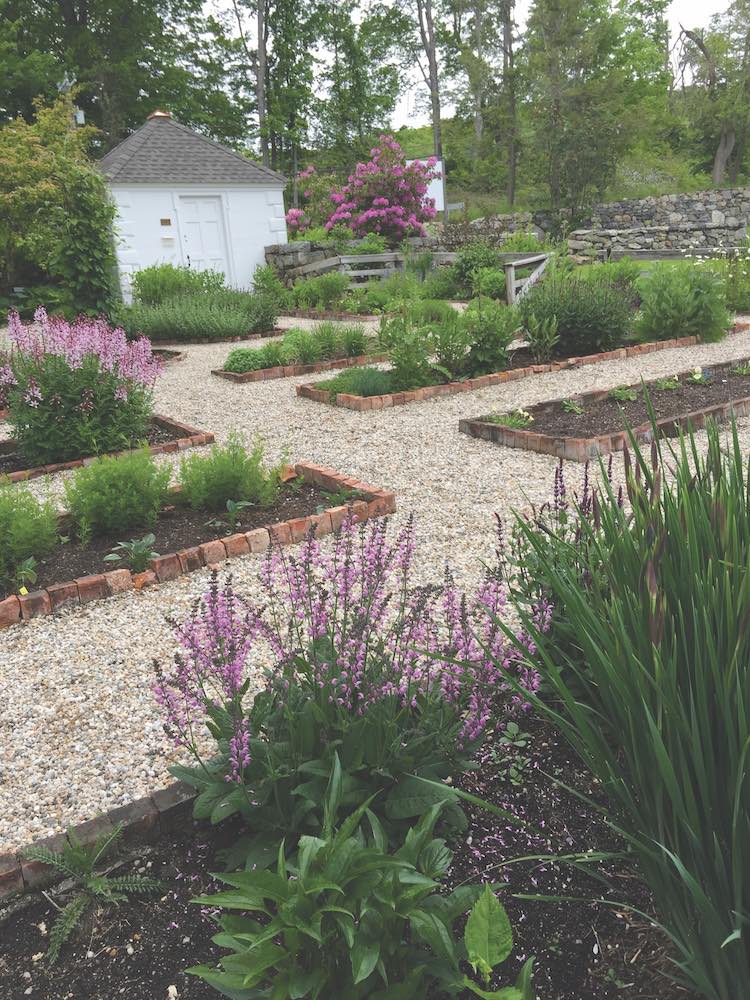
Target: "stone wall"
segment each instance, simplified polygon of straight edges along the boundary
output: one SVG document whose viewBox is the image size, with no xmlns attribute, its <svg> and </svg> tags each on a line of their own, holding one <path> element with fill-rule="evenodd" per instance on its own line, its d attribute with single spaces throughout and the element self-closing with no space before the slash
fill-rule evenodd
<svg viewBox="0 0 750 1000">
<path fill-rule="evenodd" d="M 671 226 L 656 225 L 625 229 L 589 229 L 572 231 L 568 238 L 568 249 L 572 254 L 591 255 L 612 251 L 650 251 L 675 250 L 686 251 L 737 245 L 745 235 L 745 229 L 728 228 L 724 225 L 705 224 L 692 226 L 684 224 Z"/>
<path fill-rule="evenodd" d="M 273 266 L 283 281 L 290 285 L 298 278 L 304 276 L 306 266 L 340 255 L 342 251 L 330 243 L 298 240 L 283 244 L 278 244 L 265 247 L 265 258 L 267 263 Z M 436 250 L 440 248 L 439 241 L 435 236 L 424 238 L 413 238 L 408 241 L 410 246 L 417 253 L 423 250 Z M 359 241 L 352 241 L 352 245 L 356 246 Z"/>
<path fill-rule="evenodd" d="M 628 229 L 644 227 L 671 227 L 702 228 L 706 226 L 724 226 L 729 230 L 736 231 L 746 226 L 750 217 L 750 188 L 735 188 L 731 189 L 712 190 L 686 194 L 672 194 L 635 200 L 627 200 L 596 205 L 592 210 L 590 219 L 584 224 L 589 228 L 618 229 Z"/>
</svg>

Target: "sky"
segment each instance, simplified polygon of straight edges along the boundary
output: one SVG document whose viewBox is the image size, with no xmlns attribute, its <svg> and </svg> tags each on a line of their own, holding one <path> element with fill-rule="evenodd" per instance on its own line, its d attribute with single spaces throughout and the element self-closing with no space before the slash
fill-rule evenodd
<svg viewBox="0 0 750 1000">
<path fill-rule="evenodd" d="M 703 27 L 707 26 L 712 16 L 728 8 L 729 0 L 673 0 L 669 12 L 670 27 L 673 39 L 679 32 L 681 24 L 688 28 Z M 405 125 L 419 126 L 429 123 L 429 116 L 422 106 L 424 102 L 424 90 L 415 77 L 415 87 L 402 96 L 394 114 L 393 125 L 396 129 Z M 531 5 L 531 0 L 516 0 L 516 20 L 522 26 Z"/>
</svg>

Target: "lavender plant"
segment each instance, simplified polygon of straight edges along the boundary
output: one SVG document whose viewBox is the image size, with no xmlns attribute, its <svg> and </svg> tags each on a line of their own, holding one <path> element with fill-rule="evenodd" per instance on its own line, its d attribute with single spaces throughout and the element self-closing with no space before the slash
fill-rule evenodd
<svg viewBox="0 0 750 1000">
<path fill-rule="evenodd" d="M 321 808 L 336 752 L 344 772 L 341 809 L 350 809 L 376 793 L 386 819 L 394 823 L 422 814 L 433 802 L 451 798 L 446 814 L 456 823 L 463 821 L 454 791 L 441 780 L 469 766 L 469 759 L 496 712 L 505 713 L 523 699 L 509 686 L 507 674 L 533 690 L 538 677 L 521 666 L 522 657 L 506 642 L 500 622 L 505 602 L 505 587 L 497 576 L 488 576 L 473 595 L 460 594 L 448 574 L 443 586 L 411 586 L 415 539 L 411 521 L 391 543 L 384 520 L 359 527 L 351 514 L 326 552 L 311 534 L 297 557 L 271 547 L 261 573 L 264 604 L 252 604 L 214 576 L 209 591 L 195 605 L 189 618 L 174 628 L 181 648 L 169 673 L 158 667 L 155 694 L 165 713 L 167 733 L 194 756 L 197 767 L 174 767 L 173 772 L 199 789 L 195 813 L 214 822 L 239 812 L 259 834 L 244 850 L 265 850 L 269 831 L 283 831 L 287 837 L 321 828 Z M 272 661 L 263 690 L 247 705 L 252 676 L 264 652 Z M 204 721 L 217 744 L 218 756 L 204 761 L 198 747 L 198 732 Z"/>
</svg>

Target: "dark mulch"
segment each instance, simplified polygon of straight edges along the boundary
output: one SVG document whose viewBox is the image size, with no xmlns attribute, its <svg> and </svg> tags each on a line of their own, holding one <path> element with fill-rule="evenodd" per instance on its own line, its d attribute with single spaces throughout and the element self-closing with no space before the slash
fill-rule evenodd
<svg viewBox="0 0 750 1000">
<path fill-rule="evenodd" d="M 12 439 L 0 440 L 0 476 L 32 467 L 27 459 L 22 458 L 20 454 L 16 451 Z M 152 423 L 145 441 L 150 446 L 160 445 L 186 437 L 186 431 L 175 431 L 164 427 L 156 423 Z M 133 442 L 134 446 L 143 442 Z"/>
<path fill-rule="evenodd" d="M 635 865 L 621 859 L 602 863 L 591 869 L 607 879 L 608 886 L 571 864 L 537 861 L 509 864 L 514 859 L 528 856 L 569 855 L 592 851 L 620 853 L 624 848 L 598 811 L 553 782 L 556 778 L 606 808 L 603 792 L 554 728 L 532 715 L 515 719 L 529 738 L 527 748 L 510 750 L 510 761 L 521 766 L 520 784 L 514 785 L 507 779 L 508 765 L 501 762 L 508 749 L 488 743 L 479 753 L 477 770 L 465 774 L 459 783 L 462 788 L 524 819 L 523 828 L 504 823 L 487 812 L 470 807 L 470 836 L 456 851 L 450 883 L 493 881 L 508 883 L 500 896 L 510 915 L 515 939 L 514 953 L 493 980 L 494 988 L 511 983 L 528 956 L 536 956 L 534 982 L 541 1000 L 698 1000 L 691 994 L 671 983 L 665 975 L 669 968 L 669 949 L 665 937 L 647 920 L 628 910 L 627 905 L 646 913 L 655 913 L 654 902 Z M 571 897 L 581 902 L 547 902 L 514 898 L 514 894 Z"/>
<path fill-rule="evenodd" d="M 226 522 L 223 527 L 210 527 L 207 522 L 220 516 L 204 511 L 195 511 L 181 507 L 169 507 L 162 512 L 153 528 L 121 531 L 106 537 L 97 537 L 85 546 L 74 540 L 59 545 L 48 555 L 38 560 L 35 590 L 81 577 L 127 566 L 124 562 L 105 562 L 104 558 L 117 542 L 143 537 L 149 530 L 156 537 L 152 549 L 161 556 L 229 535 L 234 530 L 243 532 L 314 513 L 319 506 L 330 506 L 325 492 L 309 484 L 304 484 L 298 487 L 283 486 L 272 506 L 253 505 L 243 510 L 238 526 L 234 529 Z M 0 599 L 12 592 L 4 593 L 0 584 Z"/>
<path fill-rule="evenodd" d="M 513 787 L 491 744 L 480 754 L 478 770 L 462 777 L 461 786 L 523 817 L 527 826 L 517 829 L 485 812 L 470 809 L 471 830 L 456 850 L 449 886 L 482 878 L 510 883 L 502 895 L 510 914 L 515 936 L 515 950 L 492 986 L 507 985 L 528 955 L 536 955 L 535 983 L 539 1000 L 698 1000 L 672 984 L 663 975 L 668 968 L 668 950 L 662 935 L 646 920 L 628 912 L 625 904 L 653 913 L 653 902 L 633 865 L 618 860 L 598 867 L 611 883 L 611 889 L 569 865 L 546 862 L 506 863 L 524 855 L 568 854 L 592 850 L 620 851 L 622 847 L 595 809 L 554 784 L 546 774 L 562 780 L 601 802 L 601 793 L 555 731 L 545 722 L 525 717 L 518 720 L 531 739 L 525 751 L 512 751 L 515 763 L 522 766 L 522 784 Z M 37 926 L 44 921 L 48 932 L 55 912 L 44 897 L 32 896 L 23 908 L 0 923 L 0 981 L 6 984 L 2 1000 L 20 1000 L 30 985 L 38 1000 L 163 1000 L 169 985 L 176 985 L 180 1000 L 203 1000 L 217 995 L 183 972 L 186 967 L 202 962 L 214 964 L 220 952 L 209 942 L 213 930 L 209 914 L 188 903 L 189 897 L 212 889 L 209 872 L 221 869 L 213 859 L 215 848 L 225 846 L 238 831 L 224 826 L 174 837 L 121 870 L 137 871 L 150 861 L 149 872 L 168 883 L 161 896 L 130 901 L 104 911 L 82 937 L 64 949 L 59 964 L 51 971 L 40 956 L 46 950 L 46 937 Z M 514 899 L 514 893 L 578 897 L 583 901 L 554 903 Z M 594 901 L 602 897 L 620 905 L 608 906 Z"/>
<path fill-rule="evenodd" d="M 648 408 L 641 386 L 632 386 L 638 395 L 635 401 L 620 401 L 607 397 L 591 402 L 582 401 L 585 413 L 578 415 L 566 411 L 560 402 L 539 404 L 528 409 L 534 419 L 529 429 L 537 433 L 561 437 L 587 438 L 622 431 L 628 426 L 637 427 L 650 422 Z M 658 389 L 655 380 L 645 383 L 657 419 L 670 418 L 697 411 L 734 400 L 750 397 L 750 378 L 746 375 L 733 375 L 730 370 L 741 362 L 733 361 L 726 364 L 706 367 L 703 372 L 709 376 L 708 384 L 692 384 L 685 381 L 689 371 L 679 374 L 680 386 L 676 389 Z"/>
</svg>

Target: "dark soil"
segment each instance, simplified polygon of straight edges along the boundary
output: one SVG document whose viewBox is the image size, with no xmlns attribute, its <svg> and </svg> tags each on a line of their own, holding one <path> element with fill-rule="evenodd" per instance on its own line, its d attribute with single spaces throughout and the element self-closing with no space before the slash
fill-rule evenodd
<svg viewBox="0 0 750 1000">
<path fill-rule="evenodd" d="M 0 476 L 14 472 L 28 469 L 34 467 L 15 450 L 12 439 L 0 440 Z M 150 446 L 155 446 L 186 437 L 186 431 L 174 431 L 152 422 L 145 442 Z M 41 463 L 45 464 L 55 464 L 53 463 Z"/>
<path fill-rule="evenodd" d="M 642 386 L 638 384 L 632 386 L 637 398 L 632 401 L 619 401 L 608 396 L 588 403 L 584 397 L 572 397 L 576 402 L 580 402 L 585 411 L 580 415 L 566 411 L 561 402 L 541 403 L 527 410 L 534 418 L 529 427 L 533 432 L 557 437 L 589 438 L 625 430 L 627 426 L 637 427 L 651 422 Z M 690 371 L 679 374 L 679 387 L 675 389 L 659 389 L 655 380 L 646 383 L 649 398 L 657 420 L 680 416 L 734 400 L 750 397 L 750 376 L 732 374 L 730 370 L 743 362 L 733 361 L 728 363 L 704 368 L 703 372 L 709 378 L 706 384 L 693 384 L 687 381 Z"/>
<path fill-rule="evenodd" d="M 567 864 L 542 861 L 507 864 L 524 855 L 564 855 L 592 850 L 619 852 L 622 848 L 596 810 L 553 783 L 557 777 L 601 803 L 603 795 L 556 732 L 548 724 L 528 716 L 517 720 L 529 738 L 527 748 L 510 751 L 514 763 L 521 768 L 521 784 L 511 784 L 492 742 L 479 754 L 479 769 L 462 777 L 460 786 L 522 817 L 527 825 L 517 828 L 479 810 L 469 809 L 470 829 L 458 845 L 447 888 L 476 879 L 509 883 L 501 895 L 510 915 L 515 937 L 514 953 L 493 981 L 493 988 L 510 983 L 528 955 L 536 956 L 535 986 L 540 1000 L 698 1000 L 666 979 L 670 956 L 664 938 L 647 920 L 629 912 L 626 905 L 653 913 L 653 903 L 633 865 L 620 860 L 597 866 L 597 873 L 606 877 L 608 886 Z M 214 930 L 209 912 L 188 903 L 190 897 L 214 889 L 209 872 L 222 870 L 212 855 L 236 836 L 236 828 L 226 824 L 217 828 L 188 830 L 123 866 L 118 874 L 146 870 L 166 883 L 162 895 L 129 901 L 103 911 L 81 937 L 64 948 L 58 965 L 50 969 L 42 958 L 48 940 L 38 927 L 43 922 L 48 933 L 56 911 L 42 895 L 28 896 L 23 908 L 0 920 L 0 990 L 1 1000 L 21 1000 L 29 986 L 40 1000 L 163 1000 L 170 985 L 176 986 L 180 1000 L 207 1000 L 218 995 L 183 970 L 201 962 L 214 965 L 221 951 L 209 942 Z M 578 897 L 584 902 L 544 902 L 516 899 L 515 893 Z M 340 995 L 326 1000 L 349 1000 Z M 595 902 L 603 897 L 613 905 Z"/>
<path fill-rule="evenodd" d="M 52 552 L 38 560 L 35 589 L 40 589 L 77 578 L 127 566 L 125 562 L 105 562 L 104 558 L 117 542 L 140 538 L 151 531 L 155 537 L 152 549 L 161 556 L 229 535 L 235 531 L 246 531 L 314 513 L 319 506 L 330 506 L 325 492 L 309 484 L 298 487 L 282 487 L 274 504 L 270 506 L 254 505 L 243 510 L 237 527 L 233 528 L 226 522 L 220 527 L 209 526 L 207 522 L 222 515 L 202 511 L 195 511 L 178 506 L 164 509 L 153 528 L 133 529 L 117 532 L 110 536 L 94 538 L 85 546 L 74 540 L 57 546 Z M 0 599 L 13 592 L 4 593 L 0 584 Z"/>
<path fill-rule="evenodd" d="M 528 738 L 525 748 L 498 747 L 489 740 L 478 756 L 478 769 L 463 776 L 460 787 L 524 819 L 525 826 L 515 827 L 471 806 L 469 838 L 456 850 L 450 883 L 489 881 L 508 883 L 500 896 L 509 913 L 515 940 L 514 952 L 493 980 L 495 989 L 512 982 L 528 956 L 536 956 L 534 983 L 540 1000 L 698 1000 L 691 994 L 667 980 L 670 951 L 665 937 L 647 920 L 628 910 L 628 906 L 649 914 L 656 912 L 653 900 L 633 863 L 620 859 L 591 866 L 591 871 L 606 879 L 606 885 L 572 864 L 538 861 L 508 864 L 518 857 L 578 854 L 591 851 L 619 853 L 625 850 L 597 810 L 554 783 L 556 778 L 605 807 L 607 799 L 566 743 L 548 723 L 523 714 L 515 719 Z M 515 894 L 576 898 L 583 902 L 550 902 L 515 898 Z M 520 784 L 512 785 L 507 776 L 510 763 L 520 767 Z"/>
</svg>

